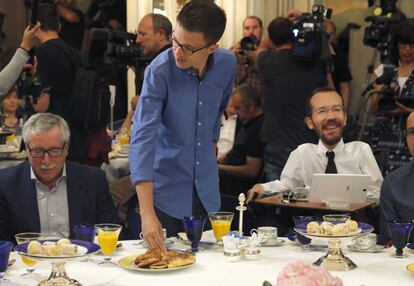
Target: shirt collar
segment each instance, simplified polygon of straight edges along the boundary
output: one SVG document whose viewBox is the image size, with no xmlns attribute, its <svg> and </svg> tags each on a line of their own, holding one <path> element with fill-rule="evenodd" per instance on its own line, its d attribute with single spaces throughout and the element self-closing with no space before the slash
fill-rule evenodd
<svg viewBox="0 0 414 286">
<path fill-rule="evenodd" d="M 334 151 L 335 155 L 337 155 L 341 153 L 344 149 L 345 145 L 344 144 L 343 139 L 340 140 L 333 150 L 331 150 L 327 149 L 325 145 L 324 145 L 320 139 L 319 140 L 317 147 L 317 154 L 325 157 L 327 151 Z"/>
<path fill-rule="evenodd" d="M 30 166 L 31 181 L 32 180 L 36 182 L 40 182 L 40 181 L 37 177 L 33 170 L 32 166 Z M 57 182 L 59 182 L 62 178 L 66 178 L 66 163 L 64 163 L 64 164 L 61 177 L 59 178 L 58 178 Z"/>
<path fill-rule="evenodd" d="M 214 61 L 214 53 L 211 53 L 208 58 L 206 64 L 206 70 L 204 74 L 204 78 L 205 76 L 205 75 L 208 71 L 208 70 L 212 68 Z M 191 67 L 187 69 L 187 73 L 194 76 L 199 77 L 199 74 L 198 70 L 197 70 L 192 67 Z"/>
</svg>

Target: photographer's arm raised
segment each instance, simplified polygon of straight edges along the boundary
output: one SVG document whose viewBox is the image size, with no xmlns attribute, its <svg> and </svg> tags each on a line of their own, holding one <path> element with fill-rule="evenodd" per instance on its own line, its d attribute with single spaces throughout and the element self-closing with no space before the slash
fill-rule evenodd
<svg viewBox="0 0 414 286">
<path fill-rule="evenodd" d="M 70 23 L 78 23 L 80 22 L 80 18 L 78 14 L 75 12 L 59 3 L 57 3 L 56 6 L 56 8 L 60 16 Z"/>
<path fill-rule="evenodd" d="M 33 101 L 32 107 L 33 105 L 33 110 L 37 113 L 42 113 L 47 112 L 50 102 L 50 97 L 49 93 L 46 92 L 42 92 L 40 96 L 37 98 L 36 102 Z"/>
</svg>

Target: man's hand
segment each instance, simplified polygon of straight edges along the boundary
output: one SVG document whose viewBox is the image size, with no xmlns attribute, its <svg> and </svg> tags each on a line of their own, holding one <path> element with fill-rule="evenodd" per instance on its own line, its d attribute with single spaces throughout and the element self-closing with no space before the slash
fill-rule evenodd
<svg viewBox="0 0 414 286">
<path fill-rule="evenodd" d="M 161 251 L 165 251 L 166 249 L 163 236 L 163 232 L 162 227 L 158 219 L 155 214 L 147 215 L 149 214 L 145 215 L 141 214 L 142 226 L 142 231 L 143 237 L 147 243 L 149 249 L 159 248 Z"/>
<path fill-rule="evenodd" d="M 292 10 L 288 10 L 285 14 L 285 18 L 290 19 L 288 20 L 293 21 L 296 20 L 300 15 L 301 17 L 302 12 L 300 10 L 296 9 L 290 9 Z"/>
<path fill-rule="evenodd" d="M 31 28 L 30 26 L 27 26 L 24 32 L 21 44 L 19 46 L 28 51 L 32 49 L 38 42 L 37 34 L 40 29 L 41 25 L 40 22 L 37 22 L 35 26 Z"/>
<path fill-rule="evenodd" d="M 255 193 L 257 194 L 257 198 L 260 198 L 264 196 L 265 192 L 264 193 L 264 188 L 259 184 L 255 184 L 247 193 L 247 199 L 246 203 L 247 203 L 251 202 L 253 198 Z"/>
</svg>

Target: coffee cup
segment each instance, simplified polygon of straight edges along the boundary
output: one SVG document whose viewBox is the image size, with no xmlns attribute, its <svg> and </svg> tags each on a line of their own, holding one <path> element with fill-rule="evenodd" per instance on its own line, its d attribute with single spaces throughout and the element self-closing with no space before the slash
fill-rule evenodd
<svg viewBox="0 0 414 286">
<path fill-rule="evenodd" d="M 263 227 L 259 227 L 256 229 L 252 229 L 250 233 L 252 234 L 255 233 L 257 234 L 261 241 L 261 243 L 269 243 L 273 241 L 277 240 L 278 236 L 278 232 L 277 227 L 265 226 L 261 226 Z"/>
<path fill-rule="evenodd" d="M 354 246 L 358 249 L 365 250 L 370 248 L 376 245 L 377 241 L 377 235 L 373 233 L 369 233 L 369 234 L 364 235 L 353 239 Z"/>
</svg>

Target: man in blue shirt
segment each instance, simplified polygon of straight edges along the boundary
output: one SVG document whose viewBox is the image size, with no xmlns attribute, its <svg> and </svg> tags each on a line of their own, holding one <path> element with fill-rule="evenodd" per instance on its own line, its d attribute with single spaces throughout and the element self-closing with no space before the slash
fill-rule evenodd
<svg viewBox="0 0 414 286">
<path fill-rule="evenodd" d="M 130 158 L 131 180 L 138 194 L 143 234 L 150 248 L 157 248 L 165 249 L 162 232 L 162 227 L 166 228 L 168 236 L 174 235 L 183 229 L 181 220 L 183 216 L 198 215 L 206 216 L 207 212 L 217 211 L 220 205 L 217 167 L 215 152 L 219 135 L 221 114 L 227 105 L 232 90 L 236 67 L 236 60 L 231 51 L 219 49 L 217 44 L 225 29 L 226 17 L 224 11 L 211 1 L 192 0 L 185 5 L 177 16 L 177 24 L 172 36 L 173 47 L 160 54 L 146 69 L 140 101 L 134 120 L 130 149 Z"/>
<path fill-rule="evenodd" d="M 381 228 L 381 232 L 385 237 L 389 237 L 388 226 L 388 221 L 393 220 L 399 220 L 410 221 L 414 219 L 414 195 L 413 191 L 414 181 L 414 160 L 411 160 L 410 162 L 395 170 L 386 176 L 383 182 L 380 194 L 380 208 Z M 407 147 L 412 157 L 414 157 L 414 111 L 408 116 L 406 125 Z M 414 241 L 414 235 L 411 236 L 411 241 Z"/>
</svg>

